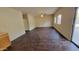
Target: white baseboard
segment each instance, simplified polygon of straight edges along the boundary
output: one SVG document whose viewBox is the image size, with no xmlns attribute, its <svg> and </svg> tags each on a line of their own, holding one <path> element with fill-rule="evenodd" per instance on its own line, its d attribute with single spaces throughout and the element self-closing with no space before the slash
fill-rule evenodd
<svg viewBox="0 0 79 59">
<path fill-rule="evenodd" d="M 10 41 L 12 41 L 25 34 L 25 32 L 21 32 L 20 34 L 15 37 L 10 38 Z"/>
</svg>

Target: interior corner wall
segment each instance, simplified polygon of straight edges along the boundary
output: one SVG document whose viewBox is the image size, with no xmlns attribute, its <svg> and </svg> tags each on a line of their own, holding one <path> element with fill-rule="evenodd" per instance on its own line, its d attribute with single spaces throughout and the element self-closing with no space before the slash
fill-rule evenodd
<svg viewBox="0 0 79 59">
<path fill-rule="evenodd" d="M 34 16 L 30 14 L 27 14 L 27 17 L 25 14 L 24 20 L 24 24 L 26 32 L 28 30 L 33 30 L 34 28 L 41 27 L 52 27 L 53 26 L 53 22 L 54 18 L 53 20 L 54 16 L 52 15 L 47 15 L 42 18 L 39 16 Z"/>
<path fill-rule="evenodd" d="M 7 32 L 9 35 L 11 41 L 24 34 L 24 32 L 25 34 L 23 21 L 22 14 L 20 11 L 15 10 L 11 8 L 5 8 L 7 7 L 1 8 L 0 6 L 0 32 Z"/>
<path fill-rule="evenodd" d="M 75 8 L 73 7 L 63 7 L 59 9 L 59 11 L 58 9 L 54 15 L 56 18 L 60 13 L 62 15 L 61 24 L 61 25 L 56 24 L 52 25 L 64 36 L 69 40 L 71 40 L 72 30 L 73 21 L 75 12 Z"/>
<path fill-rule="evenodd" d="M 29 23 L 28 25 L 28 19 L 23 19 L 25 30 L 26 31 L 30 30 L 29 29 L 29 25 L 28 27 Z"/>
<path fill-rule="evenodd" d="M 29 14 L 27 14 L 29 27 L 29 30 L 34 30 L 32 29 L 36 28 L 35 21 L 35 19 L 33 15 Z"/>
<path fill-rule="evenodd" d="M 42 19 L 40 16 L 36 16 L 35 19 L 36 27 L 52 27 L 53 25 L 53 15 L 45 15 Z"/>
</svg>

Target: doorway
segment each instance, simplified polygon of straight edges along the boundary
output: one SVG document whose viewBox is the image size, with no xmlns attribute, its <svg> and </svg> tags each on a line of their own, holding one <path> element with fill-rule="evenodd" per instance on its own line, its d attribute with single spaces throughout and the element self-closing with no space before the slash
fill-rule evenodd
<svg viewBox="0 0 79 59">
<path fill-rule="evenodd" d="M 25 31 L 29 31 L 29 23 L 28 19 L 27 14 L 23 14 L 23 21 L 24 23 Z"/>
<path fill-rule="evenodd" d="M 77 8 L 75 18 L 74 25 L 74 27 L 73 30 L 74 28 L 73 33 L 72 40 L 75 44 L 79 46 L 79 8 Z"/>
</svg>

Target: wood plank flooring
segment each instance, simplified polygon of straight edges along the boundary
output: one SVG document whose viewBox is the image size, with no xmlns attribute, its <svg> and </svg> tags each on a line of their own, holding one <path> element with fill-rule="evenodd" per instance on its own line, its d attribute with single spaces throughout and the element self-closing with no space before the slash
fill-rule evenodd
<svg viewBox="0 0 79 59">
<path fill-rule="evenodd" d="M 4 51 L 79 51 L 79 48 L 78 48 L 72 43 L 67 40 L 64 40 L 66 39 L 57 33 L 59 32 L 56 32 L 56 30 L 52 28 L 39 28 L 35 29 L 29 32 L 26 32 L 26 34 L 20 37 L 13 41 L 11 47 L 10 47 Z"/>
</svg>

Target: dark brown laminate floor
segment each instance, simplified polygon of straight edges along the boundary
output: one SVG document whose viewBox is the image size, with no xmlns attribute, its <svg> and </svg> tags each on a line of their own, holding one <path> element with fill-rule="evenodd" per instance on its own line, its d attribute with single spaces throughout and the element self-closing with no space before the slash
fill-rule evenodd
<svg viewBox="0 0 79 59">
<path fill-rule="evenodd" d="M 13 41 L 11 47 L 8 48 L 7 51 L 78 51 L 79 49 L 79 48 L 78 48 L 72 43 L 66 40 L 61 36 L 52 28 L 39 28 L 35 29 L 29 32 L 26 32 L 26 34 L 20 37 Z"/>
</svg>

